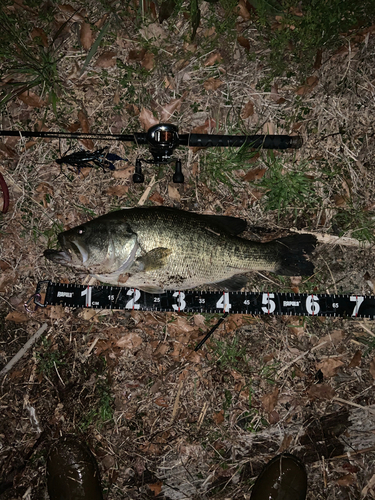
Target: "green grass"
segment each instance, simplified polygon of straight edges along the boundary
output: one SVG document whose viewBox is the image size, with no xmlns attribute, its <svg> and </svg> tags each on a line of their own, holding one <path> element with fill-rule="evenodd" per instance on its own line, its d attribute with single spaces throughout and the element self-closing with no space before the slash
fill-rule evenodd
<svg viewBox="0 0 375 500">
<path fill-rule="evenodd" d="M 307 175 L 308 167 L 308 162 L 303 162 L 296 166 L 287 164 L 282 156 L 276 157 L 273 152 L 269 152 L 266 162 L 268 169 L 264 176 L 257 185 L 266 192 L 263 198 L 264 209 L 267 211 L 272 210 L 277 210 L 279 218 L 286 213 L 293 211 L 295 218 L 300 210 L 316 207 L 319 202 L 319 197 L 316 191 L 314 181 Z"/>
<path fill-rule="evenodd" d="M 283 0 L 279 1 L 278 18 L 274 17 L 276 12 L 271 9 L 269 3 L 263 0 L 257 2 L 258 26 L 265 37 L 269 54 L 264 61 L 269 63 L 271 70 L 270 81 L 277 76 L 290 76 L 295 74 L 302 79 L 311 73 L 319 50 L 334 49 L 345 44 L 363 27 L 370 26 L 375 18 L 375 0 L 365 0 L 361 2 L 354 2 L 350 0 L 301 0 Z"/>
</svg>

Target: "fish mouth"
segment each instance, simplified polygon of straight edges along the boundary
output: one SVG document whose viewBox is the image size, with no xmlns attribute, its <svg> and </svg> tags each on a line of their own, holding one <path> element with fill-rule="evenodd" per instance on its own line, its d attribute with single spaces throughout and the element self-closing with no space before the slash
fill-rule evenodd
<svg viewBox="0 0 375 500">
<path fill-rule="evenodd" d="M 50 249 L 48 249 L 43 252 L 44 257 L 51 261 L 59 264 L 66 265 L 71 264 L 72 260 L 72 257 L 69 251 L 65 250 L 61 250 L 61 251 Z"/>
</svg>

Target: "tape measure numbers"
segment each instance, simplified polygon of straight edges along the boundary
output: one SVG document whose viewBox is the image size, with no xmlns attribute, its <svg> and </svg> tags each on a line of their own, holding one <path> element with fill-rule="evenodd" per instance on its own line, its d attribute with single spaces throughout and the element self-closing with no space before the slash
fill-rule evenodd
<svg viewBox="0 0 375 500">
<path fill-rule="evenodd" d="M 65 307 L 126 310 L 187 312 L 206 313 L 229 313 L 263 315 L 324 316 L 331 317 L 357 317 L 375 319 L 375 296 L 353 295 L 307 294 L 259 292 L 203 292 L 191 290 L 177 291 L 168 291 L 158 294 L 150 294 L 137 289 L 131 288 L 107 286 L 91 286 L 40 281 L 33 299 L 35 304 L 42 307 L 50 305 L 61 305 Z M 40 292 L 47 283 L 44 303 L 39 302 Z"/>
</svg>

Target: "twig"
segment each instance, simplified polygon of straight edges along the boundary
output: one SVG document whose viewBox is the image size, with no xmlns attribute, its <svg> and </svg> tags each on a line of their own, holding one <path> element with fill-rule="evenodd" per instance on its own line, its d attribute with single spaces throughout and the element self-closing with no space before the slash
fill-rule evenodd
<svg viewBox="0 0 375 500">
<path fill-rule="evenodd" d="M 147 187 L 139 201 L 138 204 L 140 206 L 144 205 L 144 204 L 147 199 L 152 188 L 155 183 L 155 175 L 154 175 L 151 180 L 148 187 Z"/>
<path fill-rule="evenodd" d="M 347 246 L 351 247 L 364 248 L 371 248 L 374 246 L 373 243 L 367 242 L 365 241 L 363 242 L 353 238 L 341 236 L 337 236 L 309 231 L 305 230 L 293 230 L 293 233 L 302 234 L 310 234 L 314 235 L 319 243 L 326 244 Z"/>
<path fill-rule="evenodd" d="M 365 410 L 373 414 L 375 414 L 375 409 L 369 407 L 363 406 L 353 402 L 337 397 L 333 397 L 333 400 L 338 402 L 352 406 L 360 409 Z"/>
<path fill-rule="evenodd" d="M 375 334 L 362 323 L 359 323 L 360 326 L 368 333 L 373 337 L 375 337 Z"/>
<path fill-rule="evenodd" d="M 298 361 L 304 357 L 308 354 L 321 347 L 328 342 L 326 341 L 325 341 L 318 344 L 312 348 L 307 351 L 304 352 L 288 363 L 282 368 L 278 371 L 277 375 L 278 377 L 291 366 Z"/>
<path fill-rule="evenodd" d="M 42 334 L 47 328 L 47 323 L 44 323 L 39 329 L 26 343 L 8 363 L 0 372 L 0 377 L 3 377 L 7 372 L 11 370 L 13 366 L 17 363 L 34 343 Z"/>
</svg>

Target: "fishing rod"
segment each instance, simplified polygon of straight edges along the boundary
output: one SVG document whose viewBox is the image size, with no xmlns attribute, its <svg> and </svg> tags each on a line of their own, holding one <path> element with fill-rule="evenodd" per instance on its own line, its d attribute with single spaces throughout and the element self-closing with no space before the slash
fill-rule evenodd
<svg viewBox="0 0 375 500">
<path fill-rule="evenodd" d="M 301 147 L 303 142 L 301 136 L 277 135 L 219 135 L 188 133 L 184 134 L 179 134 L 177 126 L 167 123 L 160 123 L 152 127 L 145 133 L 121 134 L 86 133 L 17 131 L 5 130 L 0 131 L 0 136 L 15 136 L 29 138 L 33 137 L 42 138 L 77 139 L 90 139 L 95 140 L 133 142 L 139 145 L 147 145 L 152 157 L 151 159 L 137 158 L 133 178 L 133 183 L 144 183 L 144 176 L 142 169 L 142 163 L 155 164 L 166 164 L 175 162 L 175 172 L 173 176 L 173 183 L 184 183 L 184 177 L 182 170 L 181 160 L 173 157 L 174 150 L 180 146 L 207 148 L 208 147 L 237 147 L 246 146 L 256 149 L 260 148 L 269 149 L 297 149 Z M 93 161 L 103 166 L 104 148 L 93 153 L 88 153 L 79 159 L 76 154 L 63 157 L 58 161 L 76 166 L 85 162 Z"/>
</svg>

